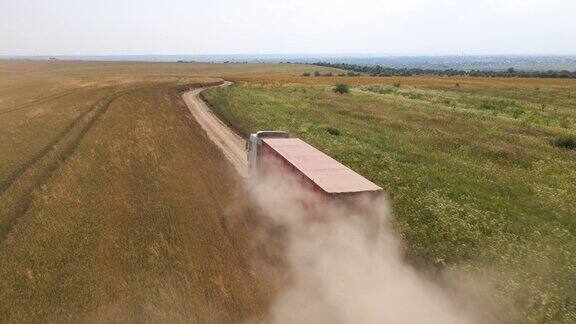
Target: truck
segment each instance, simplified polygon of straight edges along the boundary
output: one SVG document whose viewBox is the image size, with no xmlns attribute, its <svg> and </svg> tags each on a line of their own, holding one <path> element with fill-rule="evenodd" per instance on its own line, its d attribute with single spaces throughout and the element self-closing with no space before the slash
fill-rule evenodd
<svg viewBox="0 0 576 324">
<path fill-rule="evenodd" d="M 275 170 L 281 170 L 295 176 L 302 185 L 323 196 L 333 198 L 343 198 L 356 197 L 361 195 L 376 196 L 383 194 L 383 189 L 367 179 L 299 138 L 290 138 L 289 133 L 281 131 L 259 131 L 250 135 L 246 145 L 249 172 L 251 177 L 257 177 L 259 173 L 275 164 Z"/>
</svg>

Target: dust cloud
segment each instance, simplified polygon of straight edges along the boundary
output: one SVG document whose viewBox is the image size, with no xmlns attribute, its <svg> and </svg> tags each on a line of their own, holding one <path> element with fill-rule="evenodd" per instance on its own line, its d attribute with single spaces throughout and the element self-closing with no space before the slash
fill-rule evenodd
<svg viewBox="0 0 576 324">
<path fill-rule="evenodd" d="M 269 317 L 265 322 L 280 323 L 474 323 L 479 321 L 470 310 L 459 307 L 450 293 L 422 275 L 404 261 L 401 241 L 391 227 L 391 211 L 385 197 L 360 197 L 353 202 L 344 203 L 320 198 L 316 193 L 306 190 L 294 179 L 288 177 L 282 172 L 268 172 L 248 181 L 248 189 L 260 213 L 274 226 L 275 230 L 261 233 L 259 239 L 272 254 L 276 253 L 281 262 L 286 279 L 271 307 Z"/>
</svg>

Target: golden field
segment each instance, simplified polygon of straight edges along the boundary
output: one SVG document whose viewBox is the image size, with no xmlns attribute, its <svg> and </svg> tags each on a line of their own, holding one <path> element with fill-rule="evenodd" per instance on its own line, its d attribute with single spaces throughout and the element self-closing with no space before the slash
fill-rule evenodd
<svg viewBox="0 0 576 324">
<path fill-rule="evenodd" d="M 243 224 L 250 215 L 229 210 L 237 185 L 237 178 L 219 150 L 209 142 L 199 125 L 195 123 L 180 96 L 182 91 L 191 87 L 222 81 L 208 75 L 259 73 L 286 73 L 293 68 L 286 66 L 265 66 L 75 62 L 2 62 L 0 66 L 0 238 L 0 322 L 181 322 L 232 322 L 262 317 L 273 294 L 272 286 L 252 269 L 247 259 L 247 230 Z"/>
</svg>

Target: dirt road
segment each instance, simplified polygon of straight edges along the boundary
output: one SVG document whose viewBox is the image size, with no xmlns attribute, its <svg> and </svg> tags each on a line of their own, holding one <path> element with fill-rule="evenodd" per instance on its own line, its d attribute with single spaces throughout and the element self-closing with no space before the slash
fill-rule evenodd
<svg viewBox="0 0 576 324">
<path fill-rule="evenodd" d="M 210 139 L 218 146 L 237 171 L 243 177 L 247 177 L 247 162 L 245 148 L 245 141 L 217 117 L 200 97 L 200 93 L 208 88 L 200 88 L 189 91 L 183 94 L 183 98 L 192 114 L 205 131 Z M 232 82 L 225 82 L 222 86 L 229 86 Z"/>
</svg>

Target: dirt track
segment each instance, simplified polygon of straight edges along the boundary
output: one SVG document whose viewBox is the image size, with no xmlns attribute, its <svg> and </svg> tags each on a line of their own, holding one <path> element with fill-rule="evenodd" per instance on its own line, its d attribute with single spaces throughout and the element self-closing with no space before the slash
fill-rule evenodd
<svg viewBox="0 0 576 324">
<path fill-rule="evenodd" d="M 183 98 L 192 114 L 205 131 L 210 139 L 219 147 L 227 158 L 232 164 L 242 177 L 247 177 L 247 164 L 246 153 L 244 148 L 245 142 L 240 136 L 233 131 L 215 115 L 207 105 L 200 97 L 200 93 L 208 88 L 200 88 L 189 91 L 183 94 Z M 231 82 L 226 82 L 221 86 L 230 86 Z"/>
</svg>

